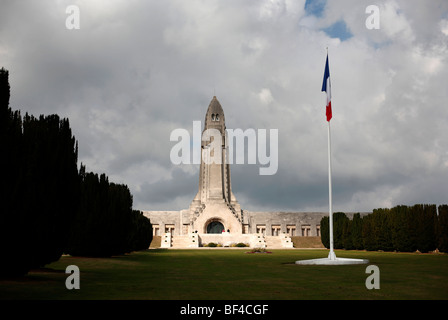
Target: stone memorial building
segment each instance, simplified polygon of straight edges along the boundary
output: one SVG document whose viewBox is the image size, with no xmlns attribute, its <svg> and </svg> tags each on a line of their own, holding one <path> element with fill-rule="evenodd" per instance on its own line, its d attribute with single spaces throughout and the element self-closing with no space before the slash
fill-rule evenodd
<svg viewBox="0 0 448 320">
<path fill-rule="evenodd" d="M 206 111 L 203 139 L 201 143 L 201 159 L 198 192 L 190 204 L 189 208 L 178 211 L 142 211 L 149 218 L 153 226 L 154 236 L 162 236 L 161 247 L 198 247 L 211 242 L 227 246 L 237 243 L 245 243 L 253 247 L 293 247 L 290 236 L 320 236 L 320 222 L 323 216 L 328 216 L 328 213 L 320 212 L 256 212 L 243 210 L 232 191 L 230 165 L 226 160 L 228 155 L 228 143 L 227 139 L 224 113 L 221 104 L 214 96 Z M 219 150 L 222 162 L 206 161 L 211 157 L 215 157 L 216 148 L 210 148 L 213 137 L 206 138 L 207 129 L 217 129 L 221 137 L 221 146 Z"/>
</svg>

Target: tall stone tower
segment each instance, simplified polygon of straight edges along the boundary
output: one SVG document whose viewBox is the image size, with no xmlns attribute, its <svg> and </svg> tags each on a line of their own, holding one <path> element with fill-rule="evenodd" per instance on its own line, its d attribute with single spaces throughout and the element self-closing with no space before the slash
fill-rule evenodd
<svg viewBox="0 0 448 320">
<path fill-rule="evenodd" d="M 224 230 L 238 234 L 242 233 L 242 220 L 241 208 L 232 191 L 230 173 L 230 166 L 228 162 L 228 144 L 226 130 L 224 112 L 220 104 L 215 95 L 209 104 L 205 118 L 205 125 L 202 133 L 201 154 L 201 159 L 199 179 L 199 189 L 197 194 L 190 205 L 190 219 L 193 230 L 202 233 L 220 233 Z M 221 139 L 214 140 L 218 135 Z M 210 132 L 215 133 L 215 135 L 210 135 Z M 221 154 L 214 154 L 218 152 Z"/>
</svg>

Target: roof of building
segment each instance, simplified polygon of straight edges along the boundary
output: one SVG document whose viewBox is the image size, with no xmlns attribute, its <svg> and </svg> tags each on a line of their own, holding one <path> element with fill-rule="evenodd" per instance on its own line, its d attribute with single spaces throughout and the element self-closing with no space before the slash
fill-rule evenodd
<svg viewBox="0 0 448 320">
<path fill-rule="evenodd" d="M 224 112 L 222 107 L 216 96 L 213 96 L 213 97 L 208 107 L 205 118 L 205 127 L 207 128 L 210 124 L 211 121 L 215 121 L 217 115 L 219 120 L 216 120 L 219 124 L 224 124 L 225 122 Z"/>
</svg>

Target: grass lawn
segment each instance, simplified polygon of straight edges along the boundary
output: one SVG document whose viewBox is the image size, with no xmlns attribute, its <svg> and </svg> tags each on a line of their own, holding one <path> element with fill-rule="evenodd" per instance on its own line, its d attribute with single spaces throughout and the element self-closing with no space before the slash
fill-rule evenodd
<svg viewBox="0 0 448 320">
<path fill-rule="evenodd" d="M 155 249 L 109 258 L 85 258 L 66 256 L 40 270 L 34 270 L 24 277 L 10 280 L 0 279 L 0 299 L 105 299 L 212 300 L 253 300 L 278 299 L 282 300 L 315 299 L 448 299 L 448 254 L 389 253 L 356 251 L 336 251 L 337 257 L 362 258 L 370 259 L 370 265 L 377 265 L 380 270 L 380 290 L 367 290 L 365 286 L 366 278 L 370 275 L 365 273 L 366 265 L 338 266 L 301 266 L 293 264 L 297 260 L 326 257 L 328 250 L 273 250 L 271 254 L 247 254 L 248 248 L 238 249 L 167 250 Z M 67 276 L 64 269 L 69 265 L 77 265 L 80 270 L 80 290 L 66 290 L 65 283 Z"/>
</svg>

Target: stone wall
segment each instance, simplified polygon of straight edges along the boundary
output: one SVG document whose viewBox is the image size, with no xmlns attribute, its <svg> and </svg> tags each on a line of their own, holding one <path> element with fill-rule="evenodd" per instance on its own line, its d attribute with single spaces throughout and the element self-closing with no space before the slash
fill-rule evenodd
<svg viewBox="0 0 448 320">
<path fill-rule="evenodd" d="M 287 233 L 293 236 L 320 236 L 319 230 L 321 218 L 328 215 L 328 213 L 318 212 L 253 212 L 243 210 L 243 217 L 244 225 L 246 225 L 246 230 L 250 233 L 255 233 L 262 232 L 261 229 L 263 229 L 266 236 L 276 235 L 279 233 Z M 302 234 L 302 227 L 306 232 Z"/>
<path fill-rule="evenodd" d="M 242 210 L 242 230 L 243 234 L 251 234 L 262 233 L 266 236 L 278 235 L 281 233 L 285 233 L 291 236 L 320 236 L 320 221 L 324 216 L 328 216 L 328 212 L 263 212 Z M 191 227 L 189 209 L 177 211 L 143 211 L 144 215 L 149 218 L 153 225 L 154 235 L 160 236 L 167 231 L 171 231 L 173 235 L 185 235 L 194 231 Z M 351 219 L 354 213 L 345 213 Z M 361 213 L 361 216 L 367 215 L 369 213 Z M 205 231 L 201 229 L 197 232 L 202 233 Z M 241 233 L 239 231 L 231 233 Z"/>
<path fill-rule="evenodd" d="M 185 230 L 188 226 L 190 224 L 189 219 L 189 214 L 188 210 L 182 210 L 178 211 L 143 211 L 144 216 L 150 219 L 153 226 L 153 234 L 156 236 L 160 236 L 164 234 L 168 229 L 173 231 L 173 235 L 187 234 L 189 230 Z M 180 232 L 185 231 L 182 233 Z"/>
</svg>

